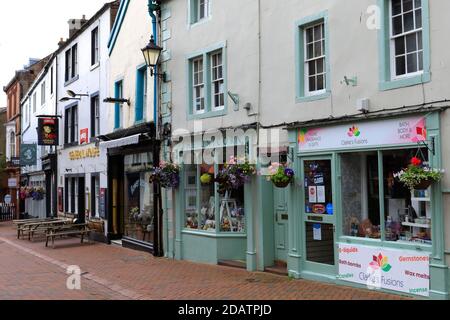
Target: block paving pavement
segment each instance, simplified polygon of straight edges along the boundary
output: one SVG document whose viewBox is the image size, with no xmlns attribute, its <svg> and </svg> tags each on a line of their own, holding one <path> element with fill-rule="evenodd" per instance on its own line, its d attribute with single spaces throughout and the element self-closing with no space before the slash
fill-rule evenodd
<svg viewBox="0 0 450 320">
<path fill-rule="evenodd" d="M 284 277 L 260 272 L 250 273 L 245 270 L 154 257 L 145 253 L 99 243 L 83 244 L 76 238 L 57 240 L 56 249 L 46 248 L 43 240 L 30 241 L 17 239 L 17 233 L 11 224 L 0 223 L 0 300 L 178 300 L 388 300 L 411 299 L 403 296 L 386 294 L 376 291 L 360 289 L 304 280 L 294 280 Z M 66 283 L 68 276 L 66 272 L 67 266 L 78 265 L 82 270 L 81 290 L 67 290 Z"/>
</svg>

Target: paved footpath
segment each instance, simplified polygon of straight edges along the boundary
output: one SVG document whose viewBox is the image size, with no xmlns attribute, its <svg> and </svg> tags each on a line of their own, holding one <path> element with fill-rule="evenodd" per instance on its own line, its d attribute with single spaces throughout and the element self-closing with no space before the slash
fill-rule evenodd
<svg viewBox="0 0 450 320">
<path fill-rule="evenodd" d="M 0 300 L 15 300 L 19 299 L 36 300 L 139 300 L 261 300 L 367 300 L 404 299 L 404 297 L 377 292 L 302 280 L 292 280 L 288 278 L 264 273 L 249 273 L 245 270 L 180 261 L 169 260 L 162 258 L 155 258 L 148 254 L 123 248 L 96 243 L 81 245 L 77 239 L 58 240 L 56 249 L 46 248 L 42 241 L 17 240 L 15 229 L 9 224 L 1 223 L 0 228 Z M 68 276 L 66 272 L 67 266 L 78 265 L 82 270 L 81 290 L 67 290 L 66 283 Z"/>
</svg>

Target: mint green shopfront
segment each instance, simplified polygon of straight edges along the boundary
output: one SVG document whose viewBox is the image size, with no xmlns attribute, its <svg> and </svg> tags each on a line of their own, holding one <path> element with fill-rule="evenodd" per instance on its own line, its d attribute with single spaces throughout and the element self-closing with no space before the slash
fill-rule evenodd
<svg viewBox="0 0 450 320">
<path fill-rule="evenodd" d="M 395 178 L 395 174 L 408 166 L 412 157 L 419 157 L 433 168 L 441 168 L 440 112 L 432 112 L 427 114 L 419 113 L 390 115 L 374 118 L 353 118 L 335 122 L 327 121 L 296 125 L 289 128 L 290 159 L 295 163 L 296 181 L 287 191 L 289 218 L 287 266 L 290 277 L 330 282 L 335 284 L 380 290 L 386 292 L 433 299 L 448 299 L 448 267 L 445 263 L 443 197 L 440 183 L 435 183 L 426 190 L 411 191 Z"/>
</svg>

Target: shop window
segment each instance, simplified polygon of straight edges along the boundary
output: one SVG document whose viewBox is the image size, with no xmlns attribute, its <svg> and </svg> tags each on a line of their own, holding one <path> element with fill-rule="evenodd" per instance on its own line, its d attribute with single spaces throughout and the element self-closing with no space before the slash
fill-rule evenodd
<svg viewBox="0 0 450 320">
<path fill-rule="evenodd" d="M 419 154 L 423 161 L 428 162 L 427 149 L 403 149 L 386 151 L 379 153 L 372 152 L 366 153 L 350 153 L 341 155 L 341 178 L 343 222 L 343 233 L 347 236 L 380 239 L 391 242 L 401 242 L 431 244 L 431 215 L 430 190 L 421 190 L 412 192 L 395 177 L 396 173 L 407 167 L 410 163 L 411 158 Z M 380 169 L 378 163 L 383 163 Z M 379 175 L 383 171 L 381 180 Z"/>
<path fill-rule="evenodd" d="M 208 180 L 208 176 L 211 178 L 217 174 L 217 170 L 221 170 L 224 165 L 213 165 L 204 164 L 200 165 L 184 165 L 184 186 L 185 201 L 184 205 L 185 211 L 185 228 L 191 230 L 214 232 L 233 233 L 246 233 L 245 214 L 244 187 L 228 192 L 223 195 L 219 195 L 216 184 Z M 222 149 L 215 153 L 215 157 L 222 163 L 229 155 L 237 154 L 236 148 Z"/>
<path fill-rule="evenodd" d="M 154 206 L 153 185 L 149 184 L 153 160 L 151 153 L 126 155 L 124 160 L 125 168 L 125 183 L 126 191 L 124 213 L 125 211 L 125 236 L 136 240 L 145 242 L 152 243 L 154 238 Z"/>
<path fill-rule="evenodd" d="M 380 226 L 379 184 L 378 167 L 378 158 L 376 152 L 370 153 L 349 153 L 341 156 L 341 170 L 342 206 L 344 221 L 344 234 L 347 236 L 381 239 Z"/>
</svg>

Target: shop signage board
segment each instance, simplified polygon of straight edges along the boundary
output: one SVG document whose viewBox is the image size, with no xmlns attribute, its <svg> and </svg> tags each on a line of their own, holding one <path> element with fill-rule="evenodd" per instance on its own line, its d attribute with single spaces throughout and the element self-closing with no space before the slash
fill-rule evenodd
<svg viewBox="0 0 450 320">
<path fill-rule="evenodd" d="M 35 144 L 21 144 L 20 155 L 20 165 L 23 166 L 33 166 L 37 164 L 37 145 Z"/>
<path fill-rule="evenodd" d="M 59 142 L 58 140 L 59 124 L 59 120 L 56 118 L 38 118 L 38 146 L 58 146 Z"/>
<path fill-rule="evenodd" d="M 425 126 L 426 122 L 423 116 L 408 117 L 393 119 L 389 119 L 378 121 L 369 121 L 319 128 L 308 128 L 300 129 L 298 135 L 298 146 L 300 152 L 314 152 L 326 150 L 333 150 L 352 149 L 373 147 L 411 144 L 426 140 L 427 134 Z"/>
<path fill-rule="evenodd" d="M 372 289 L 384 289 L 428 297 L 430 284 L 430 268 L 429 264 L 430 256 L 422 252 L 418 252 L 385 248 L 381 248 L 358 245 L 339 244 L 339 279 L 345 281 L 366 285 Z"/>
<path fill-rule="evenodd" d="M 9 178 L 8 181 L 8 187 L 11 188 L 16 188 L 18 186 L 17 179 L 18 178 Z"/>
</svg>

